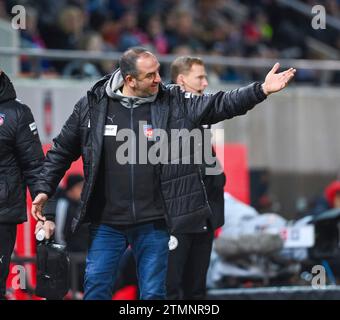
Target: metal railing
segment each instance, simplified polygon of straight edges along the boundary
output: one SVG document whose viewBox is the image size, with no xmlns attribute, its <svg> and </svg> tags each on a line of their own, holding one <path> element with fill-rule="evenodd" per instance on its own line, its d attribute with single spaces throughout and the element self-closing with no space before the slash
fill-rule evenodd
<svg viewBox="0 0 340 320">
<path fill-rule="evenodd" d="M 271 67 L 279 60 L 282 67 L 293 67 L 299 69 L 317 70 L 326 71 L 340 71 L 340 61 L 334 60 L 320 60 L 298 59 L 278 59 L 256 58 L 233 57 L 202 55 L 201 56 L 206 65 L 220 65 L 228 67 L 235 67 L 243 69 L 266 69 Z M 40 49 L 28 49 L 18 48 L 0 47 L 0 56 L 25 56 L 37 59 L 64 60 L 104 61 L 107 60 L 118 61 L 122 53 L 120 52 L 97 52 L 77 50 L 62 50 Z M 170 54 L 168 55 L 159 55 L 158 58 L 161 63 L 170 64 L 178 56 Z"/>
</svg>

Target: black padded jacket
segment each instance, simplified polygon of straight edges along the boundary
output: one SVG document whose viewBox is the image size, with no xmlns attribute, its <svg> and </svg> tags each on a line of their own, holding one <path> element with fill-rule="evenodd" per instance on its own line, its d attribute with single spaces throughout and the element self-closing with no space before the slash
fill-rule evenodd
<svg viewBox="0 0 340 320">
<path fill-rule="evenodd" d="M 3 72 L 0 76 L 0 223 L 21 223 L 27 220 L 26 199 L 26 187 L 28 186 L 32 197 L 34 198 L 37 192 L 37 179 L 42 167 L 44 156 L 37 129 L 34 119 L 29 107 L 16 100 L 16 92 L 9 78 Z"/>
<path fill-rule="evenodd" d="M 72 113 L 64 125 L 60 133 L 53 141 L 53 147 L 47 154 L 43 169 L 40 176 L 39 190 L 52 196 L 65 172 L 70 166 L 72 162 L 82 156 L 85 181 L 81 199 L 81 209 L 78 216 L 72 221 L 72 230 L 76 230 L 80 223 L 87 220 L 89 214 L 96 214 L 96 202 L 95 191 L 103 145 L 103 137 L 109 98 L 105 90 L 107 84 L 112 75 L 107 75 L 96 83 L 92 89 L 82 98 L 77 102 Z M 179 86 L 165 86 L 161 85 L 155 101 L 150 103 L 152 127 L 169 133 L 171 129 L 185 129 L 192 130 L 203 124 L 213 124 L 245 113 L 267 97 L 262 90 L 261 83 L 256 82 L 245 87 L 225 92 L 221 91 L 214 94 L 205 94 L 201 96 L 193 96 L 180 90 Z M 204 175 L 201 165 L 195 164 L 156 164 L 157 168 L 155 178 L 159 184 L 162 195 L 166 222 L 170 232 L 181 233 L 200 231 L 207 218 L 211 217 L 211 212 L 204 184 Z M 163 139 L 161 133 L 158 137 L 155 129 L 155 141 L 161 144 L 169 145 L 169 139 Z"/>
</svg>

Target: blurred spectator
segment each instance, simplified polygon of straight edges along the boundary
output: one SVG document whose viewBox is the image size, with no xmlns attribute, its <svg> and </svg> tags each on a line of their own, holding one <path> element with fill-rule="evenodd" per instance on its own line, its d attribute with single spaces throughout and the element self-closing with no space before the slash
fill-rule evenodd
<svg viewBox="0 0 340 320">
<path fill-rule="evenodd" d="M 0 19 L 2 19 L 8 21 L 10 20 L 10 18 L 8 14 L 8 11 L 10 11 L 8 7 L 9 7 L 9 1 L 1 0 L 0 1 Z"/>
<path fill-rule="evenodd" d="M 105 61 L 98 63 L 93 62 L 84 60 L 74 60 L 67 64 L 63 70 L 63 74 L 64 76 L 80 78 L 100 78 L 105 72 L 107 68 L 106 66 L 108 62 L 112 68 L 108 71 L 111 72 L 113 67 L 112 63 L 109 61 Z M 90 32 L 80 37 L 78 50 L 85 50 L 93 52 L 103 52 L 105 48 L 103 39 L 99 33 L 94 32 Z"/>
<path fill-rule="evenodd" d="M 80 244 L 75 245 L 67 240 L 71 239 L 70 238 L 71 232 L 70 233 L 71 227 L 72 219 L 77 216 L 77 212 L 79 208 L 80 200 L 80 196 L 82 191 L 83 185 L 83 176 L 76 174 L 72 174 L 67 177 L 65 190 L 60 190 L 56 206 L 56 227 L 55 236 L 57 243 L 64 244 L 73 248 L 80 249 L 84 249 L 86 245 L 86 241 L 80 241 Z"/>
<path fill-rule="evenodd" d="M 26 8 L 33 7 L 37 10 L 37 14 L 29 8 L 28 16 L 30 29 L 23 33 L 24 47 L 31 47 L 74 50 L 78 48 L 84 33 L 93 32 L 100 33 L 106 45 L 113 51 L 123 51 L 132 46 L 143 46 L 158 54 L 176 53 L 186 46 L 195 54 L 247 57 L 278 58 L 324 59 L 328 56 L 314 57 L 315 49 L 308 47 L 306 39 L 311 37 L 337 50 L 340 46 L 338 30 L 327 24 L 326 30 L 315 30 L 310 27 L 310 18 L 276 1 L 261 0 L 257 1 L 245 0 L 182 0 L 62 0 L 58 1 L 48 0 L 35 1 L 31 0 L 0 0 L 2 18 L 9 20 L 12 7 L 17 4 L 24 4 Z M 220 81 L 230 81 L 257 80 L 262 73 L 240 71 L 233 68 L 217 68 L 216 79 Z M 316 84 L 321 81 L 318 73 L 302 69 L 296 76 L 296 82 L 308 82 Z M 322 1 L 328 15 L 340 17 L 339 1 L 333 0 Z M 62 73 L 67 61 L 55 61 L 50 63 L 58 73 Z M 329 81 L 336 84 L 340 82 L 339 72 L 334 74 Z M 29 62 L 22 65 L 22 71 L 29 71 L 33 67 Z M 303 0 L 307 5 L 312 6 L 320 3 L 313 0 Z M 96 74 L 95 70 L 86 66 L 85 74 Z M 39 67 L 44 71 L 48 67 L 43 64 Z M 110 64 L 104 62 L 106 71 Z M 82 73 L 77 71 L 76 76 Z"/>
<path fill-rule="evenodd" d="M 84 13 L 79 8 L 70 6 L 63 9 L 61 13 L 59 18 L 59 22 L 60 30 L 63 33 L 65 37 L 62 41 L 57 48 L 64 49 L 75 49 L 79 40 L 83 34 L 85 28 L 85 24 L 86 20 Z"/>
<path fill-rule="evenodd" d="M 153 15 L 155 16 L 151 16 L 147 23 L 147 31 L 150 43 L 154 47 L 154 51 L 155 53 L 164 54 L 168 53 L 168 51 L 169 47 L 168 42 L 163 32 L 163 28 L 161 22 L 160 16 L 158 15 Z"/>
<path fill-rule="evenodd" d="M 182 45 L 186 45 L 190 46 L 193 50 L 198 50 L 201 45 L 201 44 L 198 39 L 194 36 L 195 32 L 194 23 L 192 13 L 191 13 L 187 11 L 179 11 L 178 13 L 177 11 L 176 32 L 174 40 L 174 46 Z"/>
<path fill-rule="evenodd" d="M 21 30 L 21 45 L 22 47 L 26 47 L 45 48 L 45 44 L 42 38 L 38 29 L 38 12 L 35 8 L 31 7 L 26 7 L 26 29 Z"/>
<path fill-rule="evenodd" d="M 174 47 L 178 46 L 177 41 L 176 43 L 177 23 L 177 19 L 175 10 L 170 10 L 164 17 L 164 30 L 169 46 L 169 50 L 172 51 Z"/>
<path fill-rule="evenodd" d="M 326 5 L 326 12 L 334 17 L 339 18 L 340 16 L 340 14 L 339 1 L 335 0 L 326 0 L 325 7 Z"/>
<path fill-rule="evenodd" d="M 82 176 L 78 174 L 72 174 L 67 177 L 65 190 L 59 190 L 58 199 L 56 205 L 56 222 L 55 241 L 60 244 L 66 245 L 66 249 L 70 254 L 71 263 L 76 263 L 76 266 L 78 278 L 72 281 L 77 283 L 76 291 L 83 292 L 83 282 L 85 271 L 85 262 L 87 250 L 88 250 L 89 236 L 88 224 L 84 224 L 73 234 L 71 234 L 71 226 L 73 218 L 75 218 L 80 207 L 80 198 L 83 187 L 83 182 L 84 180 Z"/>
<path fill-rule="evenodd" d="M 137 12 L 133 10 L 126 11 L 120 20 L 121 24 L 121 32 L 118 44 L 119 51 L 124 51 L 131 47 L 138 46 L 145 46 L 148 42 L 148 38 L 146 34 L 139 28 L 138 23 L 138 17 Z"/>
<path fill-rule="evenodd" d="M 255 51 L 259 45 L 266 43 L 270 43 L 273 35 L 273 31 L 271 25 L 269 24 L 267 15 L 262 10 L 251 11 L 249 14 L 248 20 L 244 23 L 243 28 L 243 34 L 245 41 L 245 46 L 246 50 L 245 54 L 248 55 Z"/>
<path fill-rule="evenodd" d="M 58 18 L 60 14 L 63 9 L 68 4 L 68 0 L 60 0 L 56 1 L 52 0 L 43 0 L 35 1 L 31 0 L 29 1 L 25 1 L 31 6 L 37 9 L 38 13 L 39 21 L 39 28 L 41 32 L 42 30 L 46 28 L 51 27 L 57 24 Z M 24 4 L 27 5 L 27 3 Z"/>
<path fill-rule="evenodd" d="M 126 12 L 126 11 L 131 10 L 137 10 L 139 1 L 137 0 L 108 0 L 108 2 L 107 6 L 110 11 L 115 19 L 121 19 Z M 149 1 L 152 2 L 156 2 L 154 1 Z"/>
<path fill-rule="evenodd" d="M 42 49 L 46 48 L 45 42 L 42 38 L 38 29 L 38 12 L 35 8 L 31 7 L 26 7 L 26 29 L 22 30 L 20 34 L 21 39 L 21 48 L 37 48 Z M 42 72 L 48 71 L 50 67 L 50 63 L 45 59 L 39 60 L 35 60 L 25 56 L 21 56 L 21 73 L 27 73 L 35 71 Z"/>
<path fill-rule="evenodd" d="M 332 182 L 325 188 L 323 195 L 319 197 L 313 201 L 310 207 L 311 207 L 310 214 L 316 216 L 330 209 L 335 208 L 340 208 L 340 180 L 336 180 Z"/>
<path fill-rule="evenodd" d="M 327 186 L 325 190 L 325 196 L 329 207 L 332 208 L 340 208 L 340 181 L 336 180 L 337 181 L 334 181 Z"/>
<path fill-rule="evenodd" d="M 113 49 L 117 48 L 119 40 L 121 28 L 121 25 L 119 21 L 118 22 L 112 21 L 108 21 L 104 22 L 101 28 L 101 33 L 104 40 L 107 45 L 111 46 L 112 50 Z"/>
<path fill-rule="evenodd" d="M 196 12 L 194 13 L 195 21 L 199 21 L 199 23 L 195 24 L 195 34 L 202 43 L 206 49 L 210 50 L 214 44 L 217 40 L 215 36 L 217 33 L 221 34 L 225 33 L 226 27 L 221 25 L 228 20 L 222 15 L 223 10 L 221 7 L 221 1 L 215 0 L 197 0 Z"/>
<path fill-rule="evenodd" d="M 56 25 L 52 25 L 41 30 L 41 34 L 47 47 L 53 49 L 62 49 L 75 50 L 79 44 L 79 41 L 84 32 L 86 23 L 86 18 L 84 12 L 80 8 L 73 6 L 66 6 L 61 12 L 59 16 L 58 22 Z M 65 61 L 59 61 L 53 63 L 57 71 L 61 72 L 64 67 L 66 63 Z"/>
</svg>

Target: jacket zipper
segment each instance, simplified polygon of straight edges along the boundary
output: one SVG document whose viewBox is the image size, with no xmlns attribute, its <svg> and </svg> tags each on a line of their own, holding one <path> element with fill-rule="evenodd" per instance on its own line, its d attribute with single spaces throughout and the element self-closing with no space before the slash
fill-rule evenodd
<svg viewBox="0 0 340 320">
<path fill-rule="evenodd" d="M 96 168 L 94 161 L 93 163 L 92 151 L 90 154 L 90 159 L 91 167 L 90 165 L 88 180 L 89 178 L 89 185 L 86 194 L 84 194 L 83 201 L 84 201 L 84 205 L 81 211 L 81 214 L 79 218 L 80 219 L 84 217 L 87 210 L 87 206 L 90 198 L 89 194 L 91 194 L 93 187 L 92 188 L 94 181 L 94 172 Z M 87 94 L 88 101 L 89 117 L 89 121 L 91 120 L 92 104 L 92 103 L 94 96 L 92 92 L 88 91 Z M 91 132 L 88 134 L 91 135 Z M 92 140 L 92 136 L 90 139 Z"/>
<path fill-rule="evenodd" d="M 134 189 L 134 164 L 133 162 L 129 164 L 131 169 L 130 174 L 131 191 L 132 201 L 132 209 L 133 219 L 135 223 L 137 221 L 136 216 L 135 206 Z M 133 101 L 134 100 L 130 99 L 130 126 L 132 131 L 134 131 L 133 122 Z M 134 161 L 135 155 L 135 142 L 136 141 L 132 140 L 132 159 L 130 160 Z"/>
<path fill-rule="evenodd" d="M 209 203 L 209 202 L 206 189 L 203 179 L 202 170 L 201 172 L 201 168 L 199 165 L 198 168 L 200 178 L 200 182 L 201 182 L 205 197 L 206 201 L 206 204 L 210 212 L 210 217 L 208 219 L 211 221 L 213 214 L 211 207 Z M 204 228 L 204 230 L 207 230 L 207 225 L 205 225 Z"/>
<path fill-rule="evenodd" d="M 209 208 L 210 208 L 210 207 L 207 194 L 205 185 L 203 179 L 202 170 L 201 172 L 201 168 L 202 167 L 198 166 L 199 176 L 200 176 L 200 180 L 203 190 L 205 197 L 205 202 L 208 204 Z"/>
<path fill-rule="evenodd" d="M 94 169 L 94 165 L 92 157 L 92 151 L 91 154 L 91 158 L 90 162 L 91 164 L 88 177 L 89 181 L 90 182 L 85 194 L 84 194 L 83 198 L 84 204 L 82 208 L 81 213 L 79 217 L 79 220 L 83 218 L 87 209 L 88 200 L 89 196 L 88 195 L 91 189 L 92 189 L 93 179 Z M 90 115 L 90 112 L 92 105 L 91 106 L 92 98 L 92 94 L 89 90 L 87 93 L 88 106 L 89 112 L 89 121 L 91 117 Z"/>
</svg>

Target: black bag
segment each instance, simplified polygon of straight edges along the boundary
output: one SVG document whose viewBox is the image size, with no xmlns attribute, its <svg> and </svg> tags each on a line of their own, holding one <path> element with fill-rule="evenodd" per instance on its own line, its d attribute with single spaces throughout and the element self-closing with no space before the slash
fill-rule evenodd
<svg viewBox="0 0 340 320">
<path fill-rule="evenodd" d="M 56 244 L 52 242 L 42 242 L 37 245 L 37 285 L 35 291 L 35 295 L 49 299 L 61 300 L 66 295 L 70 287 L 69 272 L 70 260 L 68 254 L 63 245 Z"/>
</svg>

